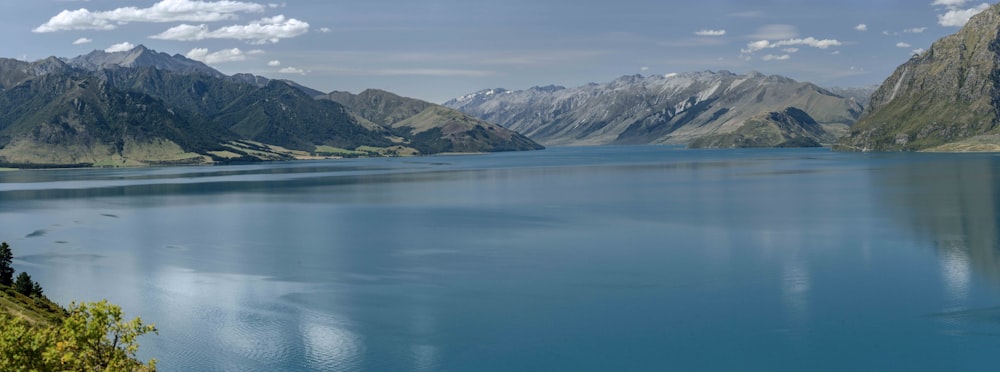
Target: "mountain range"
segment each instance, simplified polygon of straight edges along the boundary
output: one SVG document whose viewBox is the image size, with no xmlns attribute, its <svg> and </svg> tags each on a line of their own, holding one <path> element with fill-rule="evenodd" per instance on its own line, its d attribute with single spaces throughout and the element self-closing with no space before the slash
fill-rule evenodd
<svg viewBox="0 0 1000 372">
<path fill-rule="evenodd" d="M 397 101 L 423 110 L 398 111 L 413 117 L 395 117 L 393 123 L 364 116 L 322 93 L 291 81 L 272 80 L 247 74 L 226 75 L 202 63 L 181 56 L 159 53 L 140 46 L 129 51 L 110 53 L 99 51 L 70 59 L 49 58 L 34 62 L 0 59 L 0 165 L 24 167 L 41 166 L 129 166 L 163 164 L 201 164 L 240 161 L 272 160 L 329 156 L 427 154 L 442 152 L 477 152 L 539 149 L 539 145 L 512 131 L 430 103 L 398 97 Z"/>
<path fill-rule="evenodd" d="M 860 151 L 1000 151 L 1000 5 L 995 5 L 972 18 L 959 32 L 935 42 L 928 50 L 903 63 L 879 88 L 828 89 L 777 75 L 704 71 L 678 74 L 625 76 L 607 83 L 592 83 L 577 87 L 539 86 L 524 90 L 487 89 L 437 105 L 373 89 L 356 94 L 336 91 L 327 94 L 289 80 L 273 80 L 249 74 L 228 75 L 183 56 L 156 52 L 141 46 L 122 52 L 97 51 L 70 59 L 51 57 L 33 62 L 0 58 L 0 166 L 34 167 L 61 166 L 128 166 L 166 164 L 198 164 L 338 156 L 395 155 L 540 149 L 542 145 L 584 145 L 685 143 L 692 147 L 764 147 L 815 146 L 836 142 L 834 149 Z"/>
<path fill-rule="evenodd" d="M 701 146 L 716 147 L 769 146 L 799 144 L 831 143 L 858 119 L 864 108 L 857 99 L 840 95 L 810 83 L 799 82 L 786 77 L 753 72 L 741 75 L 726 71 L 645 76 L 637 75 L 625 76 L 604 84 L 593 83 L 573 88 L 558 86 L 535 87 L 525 90 L 488 89 L 448 101 L 444 105 L 519 132 L 545 145 L 584 145 L 690 143 L 697 140 Z M 771 118 L 784 124 L 764 126 L 755 125 Z M 773 138 L 771 130 L 764 127 L 778 130 L 780 135 Z"/>
</svg>

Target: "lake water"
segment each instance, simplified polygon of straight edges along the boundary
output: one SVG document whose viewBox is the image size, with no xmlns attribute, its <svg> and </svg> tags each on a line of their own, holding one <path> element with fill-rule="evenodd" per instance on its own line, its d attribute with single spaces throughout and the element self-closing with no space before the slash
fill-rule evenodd
<svg viewBox="0 0 1000 372">
<path fill-rule="evenodd" d="M 141 338 L 142 357 L 156 357 L 165 371 L 288 371 L 737 370 L 995 370 L 1000 343 L 1000 158 L 994 155 L 846 154 L 824 150 L 688 150 L 672 147 L 559 148 L 536 152 L 468 156 L 316 161 L 216 167 L 61 170 L 0 172 L 0 237 L 13 245 L 16 269 L 28 271 L 58 303 L 105 298 L 160 328 L 160 335 Z"/>
</svg>

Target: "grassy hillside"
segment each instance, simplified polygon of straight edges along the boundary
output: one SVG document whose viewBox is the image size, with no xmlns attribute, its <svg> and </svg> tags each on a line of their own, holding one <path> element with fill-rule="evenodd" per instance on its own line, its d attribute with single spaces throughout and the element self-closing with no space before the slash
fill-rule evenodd
<svg viewBox="0 0 1000 372">
<path fill-rule="evenodd" d="M 13 287 L 5 286 L 0 285 L 0 314 L 4 314 L 22 319 L 33 325 L 46 326 L 53 326 L 61 323 L 67 315 L 66 310 L 45 297 L 29 297 L 15 291 Z"/>
</svg>

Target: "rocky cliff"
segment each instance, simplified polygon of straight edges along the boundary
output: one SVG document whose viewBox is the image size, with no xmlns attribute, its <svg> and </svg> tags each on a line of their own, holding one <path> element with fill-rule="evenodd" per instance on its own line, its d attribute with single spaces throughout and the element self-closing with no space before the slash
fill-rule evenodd
<svg viewBox="0 0 1000 372">
<path fill-rule="evenodd" d="M 971 19 L 958 33 L 938 40 L 927 51 L 915 56 L 899 67 L 874 93 L 869 106 L 857 124 L 852 127 L 848 136 L 839 141 L 835 149 L 855 151 L 896 151 L 935 150 L 948 151 L 981 150 L 993 151 L 1000 150 L 1000 143 L 996 140 L 998 117 L 1000 106 L 1000 5 L 994 5 Z"/>
</svg>

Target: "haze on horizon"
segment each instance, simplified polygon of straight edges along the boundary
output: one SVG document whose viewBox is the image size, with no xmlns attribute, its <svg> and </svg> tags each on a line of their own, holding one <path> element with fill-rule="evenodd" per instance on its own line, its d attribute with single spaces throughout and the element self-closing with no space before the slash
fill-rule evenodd
<svg viewBox="0 0 1000 372">
<path fill-rule="evenodd" d="M 512 0 L 501 2 L 472 2 L 455 0 L 354 2 L 313 0 L 274 2 L 223 0 L 47 0 L 35 2 L 2 2 L 0 9 L 6 16 L 0 27 L 9 40 L 0 47 L 0 57 L 36 60 L 50 56 L 71 57 L 97 50 L 125 50 L 140 44 L 156 50 L 200 60 L 227 74 L 246 72 L 273 78 L 286 78 L 323 91 L 359 91 L 374 87 L 437 103 L 485 88 L 523 89 L 537 85 L 575 86 L 637 73 L 645 75 L 704 70 L 756 71 L 782 75 L 827 86 L 849 87 L 879 84 L 900 64 L 941 37 L 955 32 L 971 17 L 989 4 L 963 0 L 885 1 L 800 2 L 787 0 L 707 1 L 688 3 L 629 0 L 602 3 Z"/>
</svg>

